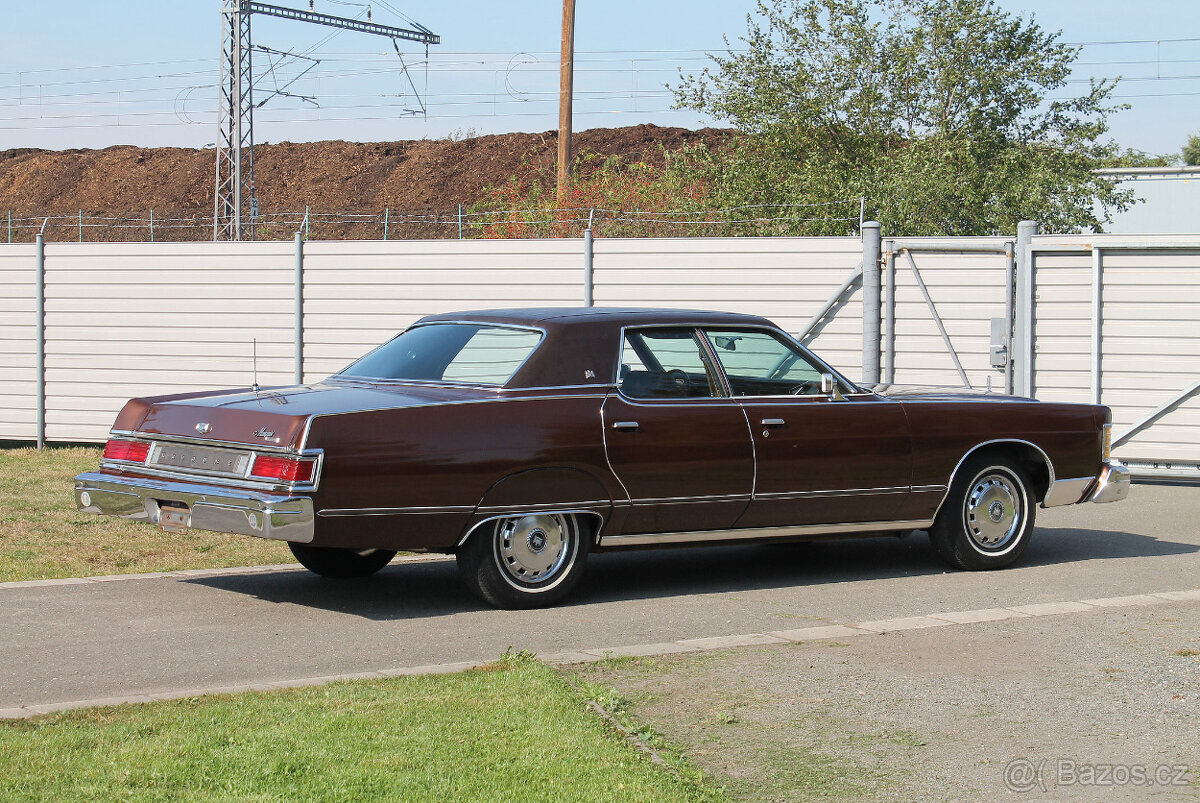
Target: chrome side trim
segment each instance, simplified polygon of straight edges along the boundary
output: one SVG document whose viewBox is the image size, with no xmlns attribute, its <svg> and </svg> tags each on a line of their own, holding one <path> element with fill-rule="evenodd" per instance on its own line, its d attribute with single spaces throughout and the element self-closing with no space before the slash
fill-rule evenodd
<svg viewBox="0 0 1200 803">
<path fill-rule="evenodd" d="M 1047 493 L 1045 500 L 1040 504 L 1044 508 L 1074 504 L 1082 501 L 1085 493 L 1096 481 L 1097 477 L 1090 476 L 1080 478 L 1062 479 L 1055 481 Z"/>
<path fill-rule="evenodd" d="M 914 520 L 810 525 L 706 531 L 617 535 L 603 537 L 600 541 L 600 547 L 632 545 L 683 543 L 695 543 L 752 539 L 761 539 L 832 535 L 855 533 L 892 531 L 927 528 L 932 525 L 932 520 Z"/>
<path fill-rule="evenodd" d="M 317 510 L 316 515 L 322 517 L 347 517 L 368 516 L 417 515 L 467 513 L 475 511 L 475 506 L 446 506 L 374 508 L 328 508 Z"/>
<path fill-rule="evenodd" d="M 537 503 L 514 505 L 498 505 L 480 506 L 472 509 L 481 513 L 494 512 L 562 512 L 564 504 L 570 508 L 581 509 L 596 506 L 610 507 L 614 503 L 610 500 L 604 499 L 602 500 L 592 500 L 563 502 Z"/>
<path fill-rule="evenodd" d="M 896 486 L 894 487 L 887 487 L 856 489 L 838 489 L 803 491 L 763 493 L 755 493 L 754 499 L 767 501 L 821 497 L 885 495 L 903 493 L 908 493 L 911 489 L 907 486 Z"/>
<path fill-rule="evenodd" d="M 1129 470 L 1118 462 L 1114 461 L 1105 465 L 1090 496 L 1090 501 L 1097 503 L 1105 503 L 1123 500 L 1128 496 L 1131 483 L 1131 475 Z"/>
<path fill-rule="evenodd" d="M 677 497 L 659 497 L 635 498 L 630 500 L 631 504 L 672 504 L 718 502 L 745 501 L 751 498 L 751 494 L 722 494 L 718 495 L 685 496 Z"/>
<path fill-rule="evenodd" d="M 946 485 L 946 491 L 942 499 L 939 503 L 934 513 L 935 520 L 949 497 L 949 490 L 953 484 L 963 463 L 973 454 L 984 447 L 997 444 L 1019 444 L 1031 447 L 1042 456 L 1047 468 L 1049 480 L 1047 496 L 1053 488 L 1055 481 L 1055 473 L 1053 465 L 1046 453 L 1037 445 L 1023 439 L 1010 438 L 1006 439 L 997 439 L 981 442 L 967 451 L 954 467 Z"/>
<path fill-rule="evenodd" d="M 593 535 L 597 536 L 603 528 L 605 521 L 604 516 L 597 511 L 591 510 L 547 509 L 546 510 L 528 511 L 539 513 L 566 514 L 584 515 L 593 517 L 597 522 L 596 528 Z M 483 519 L 471 526 L 457 543 L 455 547 L 462 547 L 476 530 L 483 525 L 492 522 L 511 517 L 507 515 L 495 515 Z"/>
<path fill-rule="evenodd" d="M 78 509 L 83 512 L 107 515 L 156 524 L 160 518 L 160 502 L 178 502 L 188 507 L 186 526 L 191 528 L 303 543 L 311 543 L 314 533 L 314 518 L 312 500 L 305 496 L 243 492 L 228 488 L 181 482 L 170 482 L 140 478 L 129 478 L 92 472 L 75 477 L 75 497 Z"/>
</svg>

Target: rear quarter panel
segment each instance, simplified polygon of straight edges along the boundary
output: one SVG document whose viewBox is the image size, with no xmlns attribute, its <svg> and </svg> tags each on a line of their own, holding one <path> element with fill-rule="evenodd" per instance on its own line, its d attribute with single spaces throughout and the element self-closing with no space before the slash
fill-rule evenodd
<svg viewBox="0 0 1200 803">
<path fill-rule="evenodd" d="M 608 474 L 601 441 L 600 396 L 553 398 L 495 399 L 313 417 L 307 447 L 324 449 L 325 459 L 316 504 L 318 519 L 314 545 L 443 550 L 452 549 L 470 525 L 491 513 L 480 505 L 518 506 L 597 500 L 605 518 L 616 490 L 616 480 Z M 386 511 L 363 515 L 369 509 Z"/>
<path fill-rule="evenodd" d="M 1036 402 L 1031 400 L 982 400 L 906 400 L 901 402 L 909 419 L 913 440 L 913 486 L 949 486 L 955 468 L 966 455 L 982 444 L 994 441 L 1025 441 L 1038 447 L 1050 460 L 1055 478 L 1061 479 L 1097 476 L 1101 467 L 1101 426 L 1107 418 L 1107 409 L 1101 406 Z M 931 515 L 937 504 L 925 511 L 932 496 L 914 496 L 914 517 L 926 512 Z"/>
</svg>

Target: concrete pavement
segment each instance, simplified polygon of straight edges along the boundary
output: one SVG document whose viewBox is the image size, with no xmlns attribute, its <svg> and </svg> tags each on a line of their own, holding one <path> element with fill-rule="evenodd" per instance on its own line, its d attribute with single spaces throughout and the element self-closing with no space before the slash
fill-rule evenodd
<svg viewBox="0 0 1200 803">
<path fill-rule="evenodd" d="M 923 535 L 820 543 L 812 546 L 745 546 L 594 555 L 583 583 L 565 605 L 546 610 L 518 612 L 485 609 L 459 584 L 452 559 L 400 561 L 368 580 L 336 583 L 289 567 L 86 581 L 0 585 L 0 710 L 131 696 L 173 696 L 183 691 L 255 686 L 404 668 L 470 664 L 493 659 L 510 647 L 560 655 L 610 646 L 651 645 L 856 624 L 867 630 L 908 618 L 953 615 L 940 623 L 969 625 L 1003 610 L 1029 613 L 1057 603 L 1135 605 L 1137 597 L 1200 587 L 1200 488 L 1138 485 L 1125 503 L 1039 510 L 1039 527 L 1023 560 L 1010 570 L 985 573 L 948 572 L 933 556 Z M 1156 597 L 1153 604 L 1196 605 L 1194 596 Z"/>
</svg>

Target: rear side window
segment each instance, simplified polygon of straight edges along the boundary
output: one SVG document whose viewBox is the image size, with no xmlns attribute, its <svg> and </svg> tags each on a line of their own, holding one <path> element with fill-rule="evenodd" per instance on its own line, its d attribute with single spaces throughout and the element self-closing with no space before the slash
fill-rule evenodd
<svg viewBox="0 0 1200 803">
<path fill-rule="evenodd" d="M 620 388 L 622 393 L 630 398 L 656 399 L 709 397 L 717 395 L 716 373 L 695 330 L 690 328 L 648 328 L 626 332 L 621 361 Z"/>
<path fill-rule="evenodd" d="M 476 384 L 501 385 L 507 382 L 538 345 L 542 337 L 541 332 L 529 330 L 478 324 L 437 323 L 411 328 L 365 356 L 341 372 L 342 376 L 377 379 L 441 381 Z"/>
</svg>

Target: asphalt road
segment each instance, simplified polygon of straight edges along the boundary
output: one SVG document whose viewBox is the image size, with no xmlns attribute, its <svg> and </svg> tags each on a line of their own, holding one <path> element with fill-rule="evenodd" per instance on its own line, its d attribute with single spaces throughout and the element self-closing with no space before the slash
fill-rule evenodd
<svg viewBox="0 0 1200 803">
<path fill-rule="evenodd" d="M 1124 503 L 1039 510 L 1038 530 L 1019 566 L 987 574 L 949 571 L 932 555 L 925 536 L 848 540 L 805 546 L 744 546 L 593 555 L 584 581 L 567 603 L 553 609 L 524 612 L 496 611 L 476 602 L 458 581 L 452 559 L 399 563 L 364 581 L 334 582 L 299 569 L 35 586 L 0 585 L 0 709 L 258 683 L 495 658 L 511 647 L 545 654 L 977 609 L 1191 589 L 1200 586 L 1200 488 L 1138 485 Z"/>
</svg>

